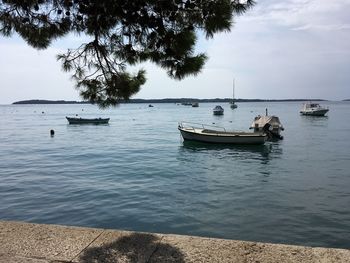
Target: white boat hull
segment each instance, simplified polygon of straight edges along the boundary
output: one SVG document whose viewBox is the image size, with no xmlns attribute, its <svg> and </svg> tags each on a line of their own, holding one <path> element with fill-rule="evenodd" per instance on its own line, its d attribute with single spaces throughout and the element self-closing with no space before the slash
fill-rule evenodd
<svg viewBox="0 0 350 263">
<path fill-rule="evenodd" d="M 184 140 L 204 142 L 207 143 L 230 144 L 264 144 L 266 140 L 267 136 L 265 134 L 261 133 L 237 132 L 224 132 L 211 130 L 201 129 L 186 128 L 179 126 L 178 129 L 179 129 Z"/>
<path fill-rule="evenodd" d="M 303 110 L 299 112 L 303 115 L 314 116 L 323 116 L 330 110 L 328 109 L 320 109 L 318 110 L 311 110 L 303 111 Z"/>
</svg>

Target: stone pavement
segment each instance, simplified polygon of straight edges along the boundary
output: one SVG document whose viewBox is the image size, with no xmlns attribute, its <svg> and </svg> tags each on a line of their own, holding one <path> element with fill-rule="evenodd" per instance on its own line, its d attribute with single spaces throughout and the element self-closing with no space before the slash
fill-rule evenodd
<svg viewBox="0 0 350 263">
<path fill-rule="evenodd" d="M 338 262 L 350 263 L 350 250 L 344 249 L 317 248 L 298 246 L 262 243 L 186 236 L 120 231 L 112 230 L 27 223 L 8 221 L 0 221 L 0 263 L 57 263 L 70 262 L 91 263 L 134 262 L 141 263 L 172 262 L 184 263 L 191 262 L 206 262 L 210 263 L 221 262 L 254 263 L 313 262 Z"/>
</svg>

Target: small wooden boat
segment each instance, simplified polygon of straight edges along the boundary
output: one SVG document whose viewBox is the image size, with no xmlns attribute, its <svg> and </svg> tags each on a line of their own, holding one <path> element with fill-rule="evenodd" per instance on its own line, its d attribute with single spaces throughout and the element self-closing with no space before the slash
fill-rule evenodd
<svg viewBox="0 0 350 263">
<path fill-rule="evenodd" d="M 69 124 L 108 124 L 110 118 L 86 118 L 70 117 L 66 117 L 67 121 L 68 119 Z"/>
<path fill-rule="evenodd" d="M 182 122 L 178 124 L 178 128 L 184 140 L 192 141 L 196 141 L 208 143 L 227 144 L 264 144 L 267 138 L 266 134 L 262 132 L 250 132 L 230 131 L 226 131 L 225 128 L 214 126 L 192 123 L 186 123 Z"/>
<path fill-rule="evenodd" d="M 223 115 L 224 113 L 224 109 L 219 105 L 217 105 L 213 110 L 213 114 L 216 115 Z"/>
</svg>

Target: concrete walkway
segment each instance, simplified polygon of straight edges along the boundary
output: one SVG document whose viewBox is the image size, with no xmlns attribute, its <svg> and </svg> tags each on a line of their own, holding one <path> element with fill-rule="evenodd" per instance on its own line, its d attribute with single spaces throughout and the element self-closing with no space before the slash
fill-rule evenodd
<svg viewBox="0 0 350 263">
<path fill-rule="evenodd" d="M 210 263 L 219 262 L 255 263 L 312 262 L 350 262 L 350 250 L 338 249 L 316 248 L 297 246 L 261 243 L 186 236 L 131 232 L 100 229 L 26 223 L 7 221 L 0 221 L 0 262 L 13 263 L 24 262 L 28 263 L 79 262 L 99 263 L 122 262 L 148 263 L 163 262 L 206 262 Z"/>
</svg>

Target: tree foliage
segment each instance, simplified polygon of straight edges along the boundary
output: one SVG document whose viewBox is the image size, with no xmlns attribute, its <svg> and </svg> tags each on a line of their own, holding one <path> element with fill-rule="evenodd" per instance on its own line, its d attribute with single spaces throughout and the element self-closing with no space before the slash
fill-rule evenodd
<svg viewBox="0 0 350 263">
<path fill-rule="evenodd" d="M 0 34 L 7 37 L 16 32 L 31 46 L 38 49 L 46 49 L 54 39 L 60 38 L 72 32 L 88 36 L 91 41 L 58 56 L 64 70 L 73 72 L 73 77 L 82 97 L 103 107 L 117 104 L 120 99 L 129 99 L 133 94 L 137 93 L 142 85 L 146 82 L 145 71 L 141 70 L 134 75 L 127 72 L 126 67 L 147 61 L 151 61 L 165 69 L 170 77 L 180 80 L 188 75 L 199 73 L 207 58 L 203 53 L 195 54 L 194 50 L 198 33 L 203 32 L 207 38 L 213 37 L 215 33 L 230 30 L 234 15 L 242 14 L 255 3 L 251 0 L 139 0 L 0 0 Z"/>
</svg>

